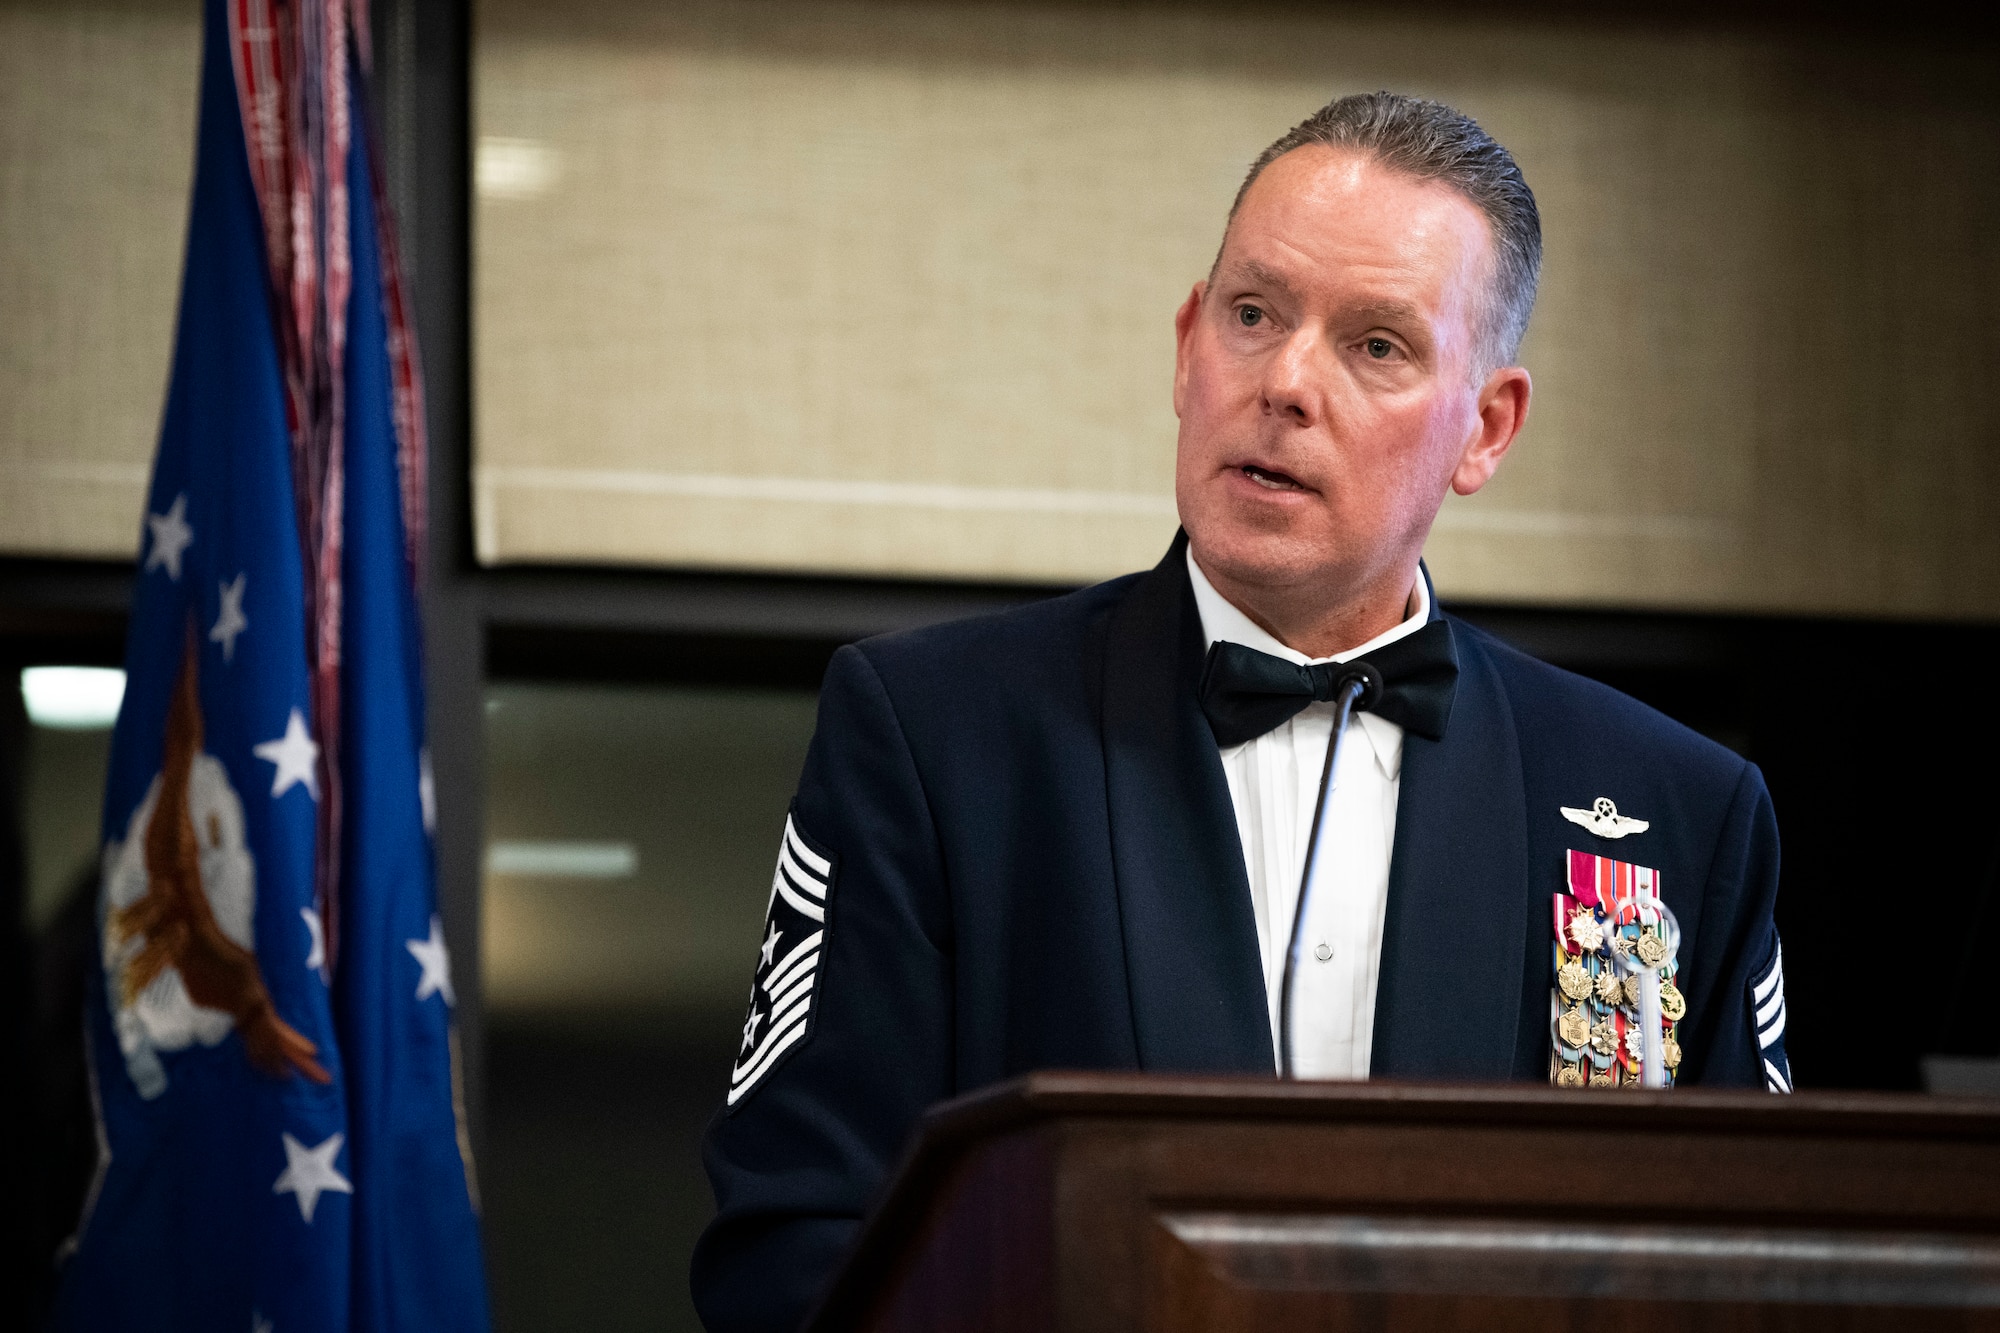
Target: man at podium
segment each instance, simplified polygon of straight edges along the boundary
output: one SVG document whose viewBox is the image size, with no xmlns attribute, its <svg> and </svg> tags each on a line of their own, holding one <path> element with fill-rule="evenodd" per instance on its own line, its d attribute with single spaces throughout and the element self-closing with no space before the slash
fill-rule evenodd
<svg viewBox="0 0 2000 1333">
<path fill-rule="evenodd" d="M 816 733 L 785 829 L 738 1062 L 704 1150 L 719 1208 L 694 1257 L 694 1296 L 712 1330 L 793 1328 L 806 1314 L 926 1106 L 1034 1068 L 1093 1068 L 1357 1078 L 1547 1081 L 1580 1091 L 1692 1083 L 1789 1089 L 1781 960 L 1773 919 L 1779 847 L 1771 803 L 1756 767 L 1627 697 L 1524 656 L 1441 611 L 1419 556 L 1447 491 L 1470 495 L 1492 478 L 1526 419 L 1532 385 L 1516 359 L 1535 294 L 1541 249 L 1538 208 L 1512 156 L 1466 116 L 1435 103 L 1381 92 L 1332 101 L 1261 154 L 1235 201 L 1214 266 L 1176 314 L 1177 501 L 1183 529 L 1156 568 L 1005 614 L 873 639 L 838 652 L 826 675 Z"/>
</svg>

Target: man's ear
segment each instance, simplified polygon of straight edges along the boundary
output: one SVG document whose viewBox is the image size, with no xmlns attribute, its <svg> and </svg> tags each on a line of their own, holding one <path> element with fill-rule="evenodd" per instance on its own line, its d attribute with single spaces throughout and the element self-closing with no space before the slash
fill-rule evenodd
<svg viewBox="0 0 2000 1333">
<path fill-rule="evenodd" d="M 1478 423 L 1462 454 L 1452 477 L 1452 490 L 1462 496 L 1477 492 L 1491 479 L 1527 420 L 1531 391 L 1531 379 L 1525 368 L 1514 366 L 1494 371 L 1480 391 L 1478 402 Z"/>
<path fill-rule="evenodd" d="M 1173 393 L 1173 405 L 1177 417 L 1182 413 L 1185 388 L 1190 371 L 1190 343 L 1205 293 L 1206 281 L 1198 281 L 1193 286 L 1189 295 L 1177 312 L 1175 318 L 1176 346 L 1176 365 Z"/>
</svg>

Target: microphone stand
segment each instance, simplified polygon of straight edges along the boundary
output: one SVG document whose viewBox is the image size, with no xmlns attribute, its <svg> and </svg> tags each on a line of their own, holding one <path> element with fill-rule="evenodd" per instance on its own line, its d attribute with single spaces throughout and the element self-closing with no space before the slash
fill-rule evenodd
<svg viewBox="0 0 2000 1333">
<path fill-rule="evenodd" d="M 1367 661 L 1342 662 L 1333 689 L 1334 716 L 1299 891 L 1294 909 L 1281 987 L 1279 1027 L 1280 1075 L 1287 1080 L 1296 1079 L 1292 1034 L 1292 1016 L 1296 976 L 1299 969 L 1309 904 L 1316 885 L 1318 856 L 1329 811 L 1329 797 L 1334 785 L 1337 757 L 1353 711 L 1367 708 L 1381 697 L 1384 685 L 1380 671 Z"/>
</svg>

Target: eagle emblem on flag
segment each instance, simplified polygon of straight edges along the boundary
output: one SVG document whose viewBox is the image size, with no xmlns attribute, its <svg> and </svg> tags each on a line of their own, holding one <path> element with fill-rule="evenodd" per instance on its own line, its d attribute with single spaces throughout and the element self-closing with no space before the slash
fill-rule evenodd
<svg viewBox="0 0 2000 1333">
<path fill-rule="evenodd" d="M 169 1083 L 158 1052 L 217 1045 L 234 1027 L 252 1064 L 274 1077 L 297 1073 L 323 1085 L 332 1078 L 316 1058 L 317 1046 L 279 1016 L 263 977 L 254 941 L 255 861 L 246 843 L 243 805 L 220 761 L 203 751 L 203 723 L 198 690 L 198 660 L 190 637 L 167 714 L 161 770 L 129 820 L 125 839 L 108 842 L 104 858 L 106 906 L 101 945 L 114 1026 L 129 1072 L 142 1098 L 158 1097 Z"/>
</svg>

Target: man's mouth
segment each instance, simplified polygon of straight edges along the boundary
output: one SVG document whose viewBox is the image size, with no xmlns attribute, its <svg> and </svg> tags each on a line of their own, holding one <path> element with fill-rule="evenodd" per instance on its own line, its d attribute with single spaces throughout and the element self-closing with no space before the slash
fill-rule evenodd
<svg viewBox="0 0 2000 1333">
<path fill-rule="evenodd" d="M 1252 464 L 1243 464 L 1237 469 L 1250 480 L 1262 487 L 1272 490 L 1303 490 L 1308 489 L 1295 478 L 1283 472 Z"/>
</svg>

